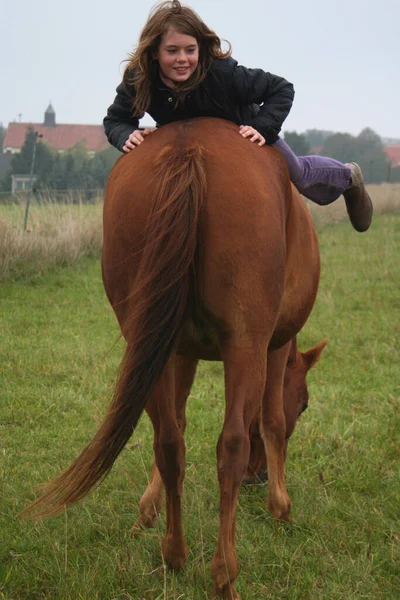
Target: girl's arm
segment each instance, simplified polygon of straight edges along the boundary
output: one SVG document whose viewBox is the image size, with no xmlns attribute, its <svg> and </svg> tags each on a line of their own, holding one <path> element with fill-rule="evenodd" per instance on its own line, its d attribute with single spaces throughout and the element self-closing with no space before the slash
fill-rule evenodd
<svg viewBox="0 0 400 600">
<path fill-rule="evenodd" d="M 139 123 L 139 118 L 132 117 L 132 98 L 126 92 L 122 83 L 116 88 L 117 94 L 113 103 L 107 110 L 107 114 L 103 121 L 106 135 L 109 143 L 122 152 L 124 146 L 130 135 L 133 131 L 138 129 Z"/>
<path fill-rule="evenodd" d="M 260 108 L 258 114 L 243 125 L 249 125 L 258 131 L 265 139 L 267 144 L 272 144 L 277 141 L 282 125 L 290 110 L 294 99 L 294 90 L 293 85 L 283 78 L 264 71 L 260 69 L 248 69 L 239 65 L 234 60 L 231 79 L 231 89 L 232 99 L 240 105 L 259 104 Z"/>
</svg>

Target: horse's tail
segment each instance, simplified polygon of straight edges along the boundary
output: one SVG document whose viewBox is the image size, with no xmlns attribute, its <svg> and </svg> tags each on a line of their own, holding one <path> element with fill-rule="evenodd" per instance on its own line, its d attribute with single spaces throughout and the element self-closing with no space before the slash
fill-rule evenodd
<svg viewBox="0 0 400 600">
<path fill-rule="evenodd" d="M 132 434 L 143 411 L 150 392 L 163 370 L 176 344 L 178 334 L 183 322 L 193 284 L 199 236 L 200 219 L 206 192 L 206 177 L 201 148 L 197 143 L 181 149 L 166 147 L 159 155 L 154 173 L 155 189 L 154 207 L 148 221 L 148 231 L 132 297 L 128 299 L 130 306 L 134 307 L 131 315 L 127 347 L 113 399 L 103 423 L 92 440 L 75 461 L 59 477 L 45 485 L 43 494 L 23 512 L 38 518 L 54 515 L 82 498 L 105 477 Z M 152 203 L 152 198 L 146 198 L 146 202 Z"/>
</svg>

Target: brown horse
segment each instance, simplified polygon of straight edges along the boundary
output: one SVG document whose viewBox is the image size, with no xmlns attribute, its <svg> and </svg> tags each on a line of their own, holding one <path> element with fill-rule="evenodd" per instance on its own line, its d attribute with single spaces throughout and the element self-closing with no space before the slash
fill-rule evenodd
<svg viewBox="0 0 400 600">
<path fill-rule="evenodd" d="M 47 491 L 28 510 L 44 515 L 53 514 L 83 497 L 93 486 L 104 478 L 130 437 L 145 408 L 153 423 L 155 460 L 166 491 L 167 532 L 162 546 L 165 560 L 171 567 L 182 567 L 188 552 L 181 523 L 181 498 L 185 467 L 183 396 L 187 396 L 198 359 L 224 361 L 226 406 L 225 417 L 217 448 L 218 477 L 220 486 L 220 531 L 211 569 L 215 585 L 213 595 L 231 600 L 239 598 L 234 583 L 239 569 L 234 542 L 238 491 L 250 459 L 250 435 L 262 436 L 268 468 L 268 505 L 275 518 L 289 520 L 290 502 L 285 483 L 286 427 L 283 399 L 284 379 L 293 339 L 306 322 L 315 301 L 319 278 L 319 254 L 316 234 L 305 204 L 290 183 L 285 161 L 276 150 L 251 144 L 239 135 L 236 125 L 221 120 L 204 118 L 174 123 L 152 133 L 138 148 L 118 160 L 107 183 L 104 213 L 103 277 L 105 288 L 128 344 L 110 410 L 95 437 L 66 471 L 47 486 Z"/>
</svg>

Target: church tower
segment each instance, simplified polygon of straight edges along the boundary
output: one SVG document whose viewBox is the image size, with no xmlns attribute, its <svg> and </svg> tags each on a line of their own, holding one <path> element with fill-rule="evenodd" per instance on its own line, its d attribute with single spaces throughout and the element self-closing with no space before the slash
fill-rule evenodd
<svg viewBox="0 0 400 600">
<path fill-rule="evenodd" d="M 47 127 L 56 127 L 55 113 L 54 109 L 51 104 L 50 102 L 49 105 L 45 112 L 44 117 L 44 126 Z"/>
</svg>

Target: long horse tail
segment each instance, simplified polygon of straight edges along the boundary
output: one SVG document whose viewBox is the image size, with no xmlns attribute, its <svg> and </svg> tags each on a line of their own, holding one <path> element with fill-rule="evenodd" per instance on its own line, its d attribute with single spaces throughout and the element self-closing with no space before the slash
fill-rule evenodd
<svg viewBox="0 0 400 600">
<path fill-rule="evenodd" d="M 155 189 L 153 208 L 148 220 L 146 239 L 132 295 L 128 300 L 133 308 L 129 318 L 129 332 L 126 350 L 112 401 L 102 424 L 92 440 L 73 463 L 57 478 L 43 486 L 43 494 L 24 510 L 22 514 L 37 518 L 52 516 L 86 496 L 93 487 L 104 479 L 131 436 L 145 407 L 149 395 L 173 351 L 184 320 L 190 297 L 196 284 L 196 268 L 198 252 L 200 223 L 207 185 L 205 168 L 201 147 L 196 143 L 180 148 L 167 147 L 162 150 L 156 162 L 154 175 Z M 151 203 L 151 197 L 144 201 Z"/>
</svg>

